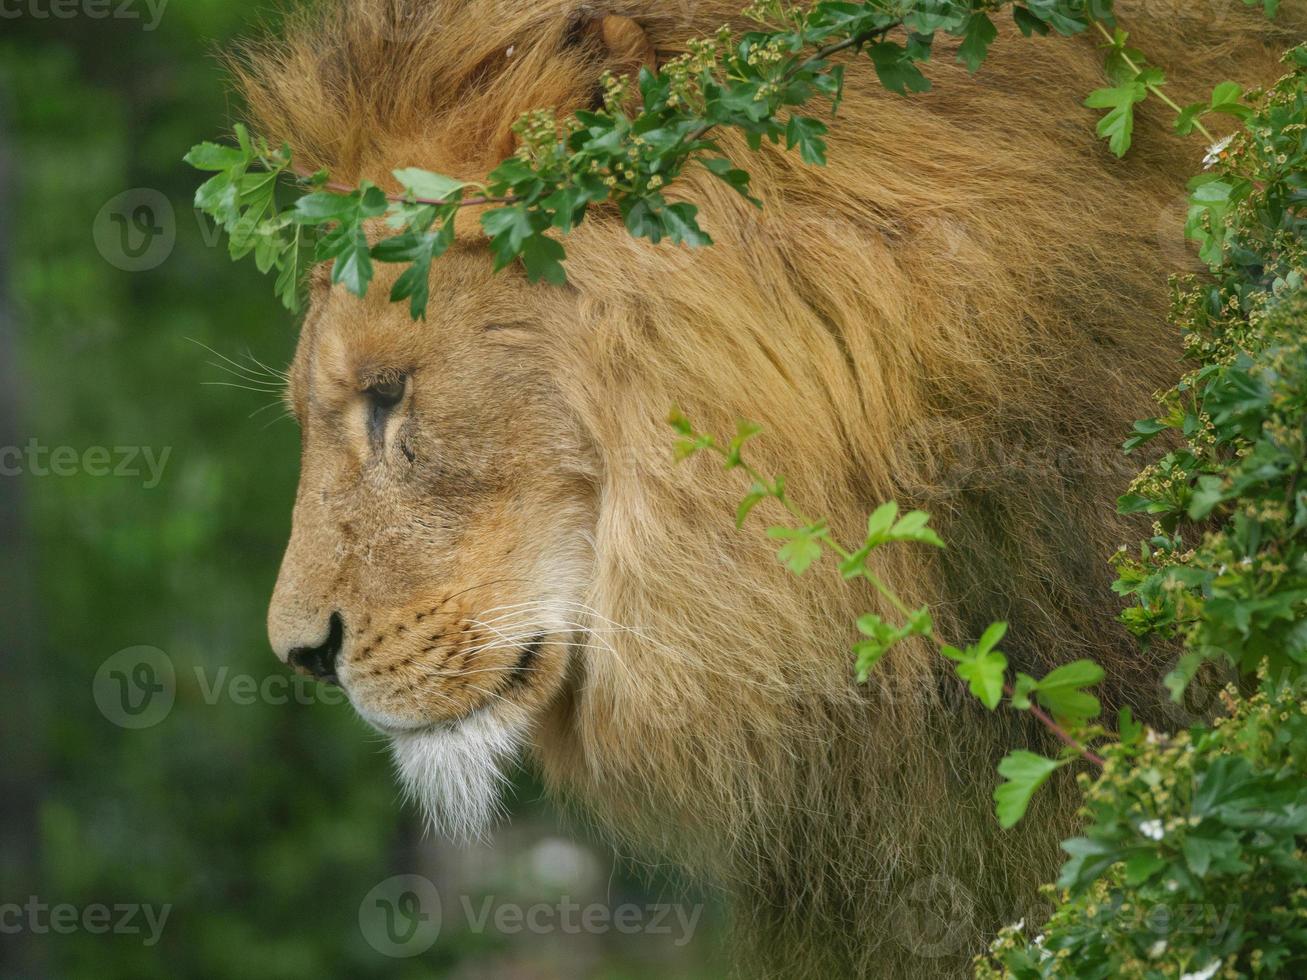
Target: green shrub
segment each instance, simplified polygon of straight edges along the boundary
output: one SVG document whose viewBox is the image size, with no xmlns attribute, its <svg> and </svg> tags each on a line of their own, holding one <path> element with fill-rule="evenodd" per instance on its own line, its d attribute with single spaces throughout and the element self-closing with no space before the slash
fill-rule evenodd
<svg viewBox="0 0 1307 980">
<path fill-rule="evenodd" d="M 1179 433 L 1182 444 L 1142 471 L 1120 508 L 1155 516 L 1154 533 L 1137 558 L 1119 553 L 1117 590 L 1135 601 L 1122 618 L 1143 639 L 1182 637 L 1186 652 L 1167 681 L 1178 699 L 1204 664 L 1221 665 L 1244 677 L 1259 671 L 1260 687 L 1246 700 L 1232 686 L 1223 695 L 1229 714 L 1213 725 L 1170 736 L 1133 730 L 1115 745 L 1098 747 L 1107 763 L 1098 781 L 1085 784 L 1085 834 L 1062 845 L 1070 855 L 1056 887 L 1057 911 L 1038 931 L 1019 925 L 1004 931 L 977 968 L 979 978 L 1222 978 L 1307 975 L 1307 583 L 1307 288 L 1307 214 L 1307 46 L 1286 56 L 1292 72 L 1263 96 L 1240 134 L 1214 156 L 1214 170 L 1193 182 L 1190 227 L 1212 267 L 1212 278 L 1178 282 L 1173 316 L 1198 367 L 1161 398 L 1162 416 L 1138 423 L 1129 450 L 1167 431 Z"/>
<path fill-rule="evenodd" d="M 1232 712 L 1212 726 L 1170 736 L 1136 732 L 1132 740 L 1103 749 L 1108 763 L 1097 782 L 1085 782 L 1086 835 L 1064 843 L 1071 856 L 1058 882 L 1057 911 L 1031 940 L 1021 923 L 1004 931 L 976 972 L 979 979 L 1072 977 L 1094 980 L 1117 978 L 1307 976 L 1307 681 L 1274 680 L 1265 672 L 1260 691 L 1244 700 L 1231 688 L 1224 697 Z"/>
</svg>

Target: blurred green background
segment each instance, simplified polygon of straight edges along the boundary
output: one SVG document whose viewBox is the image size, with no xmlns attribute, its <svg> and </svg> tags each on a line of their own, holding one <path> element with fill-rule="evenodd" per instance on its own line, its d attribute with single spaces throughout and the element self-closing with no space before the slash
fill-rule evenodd
<svg viewBox="0 0 1307 980">
<path fill-rule="evenodd" d="M 264 638 L 264 613 L 286 536 L 297 471 L 298 434 L 263 381 L 243 383 L 220 365 L 286 365 L 297 329 L 248 260 L 237 266 L 189 205 L 198 176 L 179 162 L 190 145 L 228 131 L 235 114 L 214 51 L 228 39 L 277 21 L 276 12 L 249 0 L 127 0 L 3 0 L 0 4 L 0 489 L 4 690 L 0 774 L 0 977 L 372 977 L 617 978 L 721 976 L 718 914 L 700 910 L 654 870 L 633 868 L 557 816 L 525 775 L 519 778 L 512 821 L 487 844 L 462 849 L 424 836 L 392 779 L 385 747 L 343 705 L 303 682 L 289 687 Z M 404 912 L 406 873 L 431 880 L 441 898 L 438 935 L 426 919 L 414 942 L 387 951 L 377 894 Z M 113 707 L 113 693 L 143 665 L 159 695 L 139 717 Z M 168 914 L 155 944 L 143 910 L 117 930 L 127 904 Z M 512 915 L 540 903 L 534 929 Z M 93 909 L 109 906 L 108 932 Z M 657 914 L 650 903 L 677 903 Z"/>
</svg>

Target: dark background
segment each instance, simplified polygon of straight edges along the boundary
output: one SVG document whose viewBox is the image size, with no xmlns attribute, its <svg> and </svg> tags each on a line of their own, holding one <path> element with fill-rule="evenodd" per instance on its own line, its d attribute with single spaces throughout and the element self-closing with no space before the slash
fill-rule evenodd
<svg viewBox="0 0 1307 980">
<path fill-rule="evenodd" d="M 519 777 L 512 822 L 488 843 L 464 849 L 425 837 L 397 792 L 384 745 L 343 706 L 306 683 L 289 687 L 264 638 L 264 614 L 285 539 L 297 473 L 298 434 L 255 361 L 282 368 L 291 356 L 297 327 L 248 259 L 236 266 L 189 205 L 199 176 L 180 162 L 190 145 L 228 132 L 235 114 L 214 52 L 229 38 L 276 22 L 276 12 L 249 0 L 172 0 L 155 19 L 143 1 L 2 0 L 0 15 L 0 453 L 0 627 L 4 706 L 0 720 L 0 977 L 371 977 L 620 978 L 721 976 L 718 917 L 710 907 L 688 941 L 672 915 L 658 929 L 477 929 L 463 910 L 571 902 L 612 914 L 624 903 L 679 902 L 686 916 L 696 907 L 655 873 L 625 866 L 542 803 L 528 775 Z M 443 904 L 439 937 L 417 955 L 398 959 L 379 953 L 366 902 L 396 874 L 420 874 L 435 884 Z M 157 945 L 126 928 L 95 933 L 80 924 L 88 907 L 143 904 L 171 907 Z M 114 709 L 114 697 L 144 663 L 152 693 L 139 716 Z M 79 922 L 66 932 L 50 928 L 54 906 L 73 906 Z M 143 450 L 167 461 L 153 486 Z"/>
</svg>

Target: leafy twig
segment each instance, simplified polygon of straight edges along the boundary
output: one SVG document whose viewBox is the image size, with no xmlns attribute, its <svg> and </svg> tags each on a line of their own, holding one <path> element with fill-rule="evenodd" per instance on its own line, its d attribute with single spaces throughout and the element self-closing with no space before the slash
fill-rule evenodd
<svg viewBox="0 0 1307 980">
<path fill-rule="evenodd" d="M 928 525 L 930 517 L 920 510 L 901 515 L 895 502 L 884 504 L 870 516 L 864 543 L 856 548 L 836 540 L 826 520 L 812 518 L 790 498 L 783 478 L 769 479 L 743 458 L 743 446 L 760 432 L 759 426 L 743 421 L 729 444 L 700 432 L 677 411 L 668 420 L 679 434 L 675 454 L 683 459 L 707 450 L 722 458 L 727 469 L 740 469 L 752 482 L 735 515 L 740 527 L 757 505 L 768 498 L 777 501 L 798 523 L 797 527 L 776 526 L 768 528 L 767 536 L 782 542 L 777 556 L 794 574 L 803 574 L 828 550 L 839 559 L 839 569 L 845 579 L 865 578 L 903 619 L 895 625 L 870 612 L 858 619 L 857 627 L 864 637 L 855 647 L 857 677 L 862 681 L 894 645 L 915 635 L 932 641 L 986 708 L 995 710 L 1005 694 L 1009 708 L 1028 712 L 1072 753 L 1102 770 L 1105 760 L 1067 727 L 1087 722 L 1101 711 L 1098 700 L 1084 689 L 1102 680 L 1103 670 L 1086 659 L 1061 666 L 1040 680 L 1018 672 L 1014 683 L 1007 679 L 1008 658 L 996 648 L 1006 631 L 1006 623 L 992 623 L 978 642 L 961 650 L 940 639 L 927 607 L 913 609 L 867 565 L 873 551 L 893 542 L 912 542 L 940 547 L 945 544 Z M 1022 817 L 1035 790 L 1064 762 L 1022 751 L 1011 754 L 999 769 L 1007 780 L 995 791 L 1001 823 L 1009 827 Z"/>
</svg>

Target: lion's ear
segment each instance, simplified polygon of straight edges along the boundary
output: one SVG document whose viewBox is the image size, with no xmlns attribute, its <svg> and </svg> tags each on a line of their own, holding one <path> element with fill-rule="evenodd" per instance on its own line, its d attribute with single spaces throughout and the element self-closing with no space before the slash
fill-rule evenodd
<svg viewBox="0 0 1307 980">
<path fill-rule="evenodd" d="M 613 70 L 619 72 L 638 72 L 641 67 L 648 67 L 652 72 L 656 67 L 655 48 L 642 26 L 632 18 L 616 15 L 599 15 L 589 18 L 586 28 L 589 34 L 600 42 L 609 53 Z"/>
<path fill-rule="evenodd" d="M 542 97 L 543 79 L 548 78 L 547 61 L 560 45 L 563 51 L 574 55 L 565 61 L 574 74 L 552 77 L 571 88 L 569 96 L 580 99 L 567 107 L 598 109 L 603 103 L 604 89 L 600 82 L 599 69 L 619 74 L 635 75 L 643 68 L 656 69 L 656 50 L 644 29 L 636 20 L 624 16 L 598 13 L 593 7 L 586 6 L 556 24 L 555 33 L 531 53 L 529 63 L 519 55 L 514 59 L 515 46 L 508 49 L 505 59 L 516 64 L 514 79 L 521 79 L 520 92 L 531 92 L 529 106 L 567 104 L 568 98 L 560 90 Z M 506 128 L 493 145 L 499 153 L 497 160 L 510 156 L 518 146 L 519 138 Z M 591 91 L 583 93 L 587 84 Z"/>
</svg>

